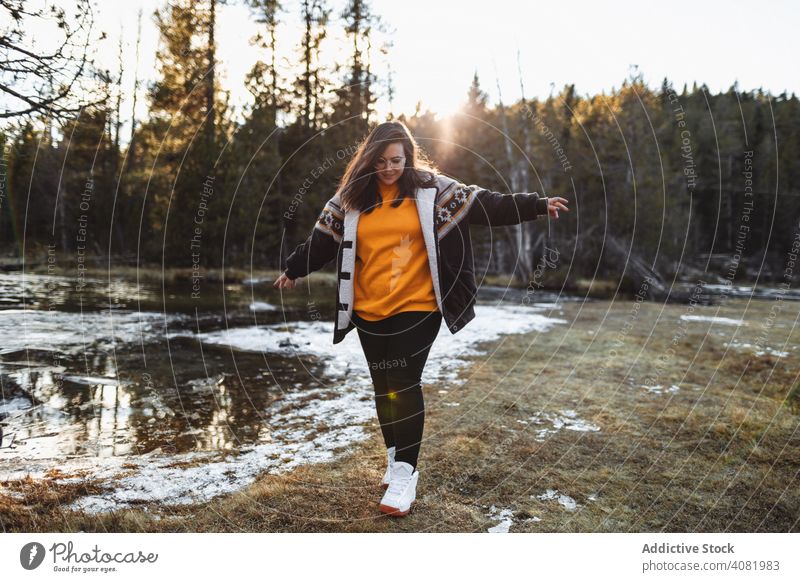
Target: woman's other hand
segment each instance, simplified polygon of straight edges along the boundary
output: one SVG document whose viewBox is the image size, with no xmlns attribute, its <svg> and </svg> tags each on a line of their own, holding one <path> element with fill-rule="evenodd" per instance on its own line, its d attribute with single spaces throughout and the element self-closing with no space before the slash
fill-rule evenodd
<svg viewBox="0 0 800 582">
<path fill-rule="evenodd" d="M 288 288 L 292 289 L 295 288 L 296 280 L 289 279 L 284 272 L 279 276 L 273 284 L 273 287 L 280 289 Z"/>
<path fill-rule="evenodd" d="M 555 219 L 559 218 L 558 210 L 560 209 L 569 212 L 569 210 L 565 204 L 568 204 L 568 200 L 564 198 L 558 197 L 548 197 L 548 212 L 550 217 Z"/>
</svg>

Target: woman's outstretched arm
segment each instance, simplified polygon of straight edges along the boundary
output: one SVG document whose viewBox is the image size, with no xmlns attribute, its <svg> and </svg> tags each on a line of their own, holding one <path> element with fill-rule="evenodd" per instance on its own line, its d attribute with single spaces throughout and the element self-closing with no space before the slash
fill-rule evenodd
<svg viewBox="0 0 800 582">
<path fill-rule="evenodd" d="M 470 197 L 468 215 L 469 223 L 488 226 L 500 226 L 515 225 L 525 221 L 534 220 L 540 216 L 548 214 L 553 218 L 558 218 L 558 210 L 570 211 L 566 206 L 569 201 L 560 197 L 541 197 L 537 192 L 505 194 L 491 191 L 476 185 L 461 186 L 462 193 Z"/>
<path fill-rule="evenodd" d="M 329 201 L 320 214 L 309 237 L 302 243 L 298 245 L 286 259 L 286 268 L 282 276 L 290 280 L 300 278 L 320 269 L 336 257 L 341 239 L 344 215 L 339 207 Z"/>
</svg>

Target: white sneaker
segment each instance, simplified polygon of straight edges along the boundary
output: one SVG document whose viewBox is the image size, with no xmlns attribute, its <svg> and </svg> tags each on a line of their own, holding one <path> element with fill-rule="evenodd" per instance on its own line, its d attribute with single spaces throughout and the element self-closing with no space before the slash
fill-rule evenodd
<svg viewBox="0 0 800 582">
<path fill-rule="evenodd" d="M 403 516 L 409 513 L 416 497 L 416 487 L 418 480 L 419 472 L 412 467 L 409 463 L 399 461 L 393 463 L 391 480 L 387 489 L 380 503 L 380 510 L 385 513 L 395 516 Z"/>
<path fill-rule="evenodd" d="M 387 449 L 387 468 L 383 477 L 382 482 L 382 486 L 385 490 L 387 488 L 390 482 L 391 478 L 391 471 L 395 458 L 396 447 L 394 446 Z"/>
</svg>

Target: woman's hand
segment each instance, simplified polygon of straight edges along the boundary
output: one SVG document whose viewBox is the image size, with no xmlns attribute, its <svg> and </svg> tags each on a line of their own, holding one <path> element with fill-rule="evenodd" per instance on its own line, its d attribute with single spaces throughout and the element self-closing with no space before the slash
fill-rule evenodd
<svg viewBox="0 0 800 582">
<path fill-rule="evenodd" d="M 559 219 L 558 210 L 560 209 L 568 212 L 569 210 L 565 205 L 568 204 L 568 200 L 564 198 L 558 197 L 548 197 L 548 212 L 550 217 L 555 219 Z"/>
<path fill-rule="evenodd" d="M 295 288 L 296 280 L 289 279 L 286 275 L 284 271 L 276 280 L 273 284 L 273 287 L 280 289 L 287 288 L 291 289 Z"/>
</svg>

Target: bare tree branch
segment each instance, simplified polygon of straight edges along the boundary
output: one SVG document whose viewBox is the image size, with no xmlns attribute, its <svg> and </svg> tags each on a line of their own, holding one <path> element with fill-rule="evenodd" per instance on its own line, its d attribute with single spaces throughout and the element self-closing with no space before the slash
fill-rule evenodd
<svg viewBox="0 0 800 582">
<path fill-rule="evenodd" d="M 84 87 L 84 83 L 97 75 L 89 54 L 91 42 L 106 38 L 103 32 L 98 40 L 92 37 L 94 18 L 89 0 L 77 0 L 73 19 L 69 20 L 63 7 L 52 5 L 47 9 L 30 9 L 23 0 L 0 0 L 0 21 L 9 23 L 5 30 L 0 31 L 0 95 L 2 102 L 0 120 L 26 116 L 36 113 L 44 113 L 49 117 L 64 119 L 84 108 L 101 104 L 105 99 L 91 88 Z M 58 47 L 44 52 L 37 51 L 28 41 L 36 25 L 43 26 L 54 26 L 59 32 Z"/>
</svg>

